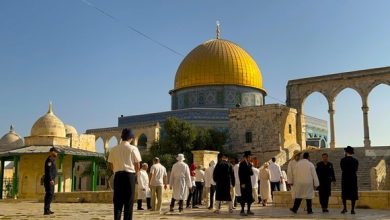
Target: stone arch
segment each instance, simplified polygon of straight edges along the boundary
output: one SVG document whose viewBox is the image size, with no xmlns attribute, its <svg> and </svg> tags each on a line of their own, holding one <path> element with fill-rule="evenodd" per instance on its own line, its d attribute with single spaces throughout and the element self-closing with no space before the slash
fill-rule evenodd
<svg viewBox="0 0 390 220">
<path fill-rule="evenodd" d="M 147 136 L 143 133 L 142 134 L 138 136 L 137 141 L 137 146 L 141 149 L 147 149 L 148 144 L 148 140 Z"/>
<path fill-rule="evenodd" d="M 103 153 L 105 153 L 104 140 L 102 137 L 99 137 L 95 138 L 95 140 L 96 152 Z"/>
<path fill-rule="evenodd" d="M 297 139 L 299 144 L 304 148 L 304 141 L 302 127 L 304 123 L 302 106 L 305 98 L 315 91 L 319 91 L 327 97 L 329 105 L 330 128 L 331 138 L 334 141 L 334 113 L 335 109 L 333 103 L 336 97 L 340 93 L 346 88 L 350 88 L 357 91 L 362 101 L 362 106 L 364 130 L 364 147 L 370 147 L 368 112 L 369 108 L 368 103 L 368 96 L 371 90 L 376 86 L 383 83 L 389 85 L 390 85 L 390 67 L 382 67 L 384 68 L 379 68 L 332 74 L 307 78 L 292 80 L 289 81 L 287 87 L 287 100 L 286 102 L 288 106 L 297 109 Z M 331 141 L 330 145 L 333 149 L 335 146 L 335 142 Z"/>
</svg>

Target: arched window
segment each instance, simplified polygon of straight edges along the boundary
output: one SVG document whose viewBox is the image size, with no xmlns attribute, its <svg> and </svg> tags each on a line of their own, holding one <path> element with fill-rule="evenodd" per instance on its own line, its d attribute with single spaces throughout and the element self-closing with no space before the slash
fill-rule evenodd
<svg viewBox="0 0 390 220">
<path fill-rule="evenodd" d="M 137 144 L 140 149 L 146 149 L 147 145 L 147 136 L 145 134 L 141 134 L 138 139 L 138 144 Z"/>
</svg>

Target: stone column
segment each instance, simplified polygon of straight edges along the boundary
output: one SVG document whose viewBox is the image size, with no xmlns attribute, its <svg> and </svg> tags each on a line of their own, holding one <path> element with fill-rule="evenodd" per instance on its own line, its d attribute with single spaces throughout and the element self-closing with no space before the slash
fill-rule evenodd
<svg viewBox="0 0 390 220">
<path fill-rule="evenodd" d="M 366 94 L 363 98 L 363 107 L 362 105 L 363 116 L 364 134 L 364 147 L 368 148 L 372 146 L 371 145 L 369 135 L 369 130 L 368 113 L 369 109 L 368 104 L 368 97 Z"/>
<path fill-rule="evenodd" d="M 304 120 L 303 109 L 301 108 L 297 108 L 296 121 L 297 128 L 296 129 L 297 143 L 301 146 L 301 150 L 307 149 L 306 148 L 306 138 L 304 128 Z"/>
<path fill-rule="evenodd" d="M 107 138 L 103 138 L 103 142 L 104 146 L 103 144 L 104 150 L 105 153 L 109 152 L 109 139 Z"/>
<path fill-rule="evenodd" d="M 334 101 L 332 100 L 333 101 L 329 101 L 329 107 L 328 111 L 330 119 L 330 137 L 331 135 L 330 147 L 331 149 L 335 149 L 336 145 L 335 138 L 335 134 L 334 117 L 335 112 L 334 107 Z"/>
<path fill-rule="evenodd" d="M 208 168 L 211 161 L 214 160 L 215 164 L 218 162 L 218 156 L 219 152 L 218 151 L 200 150 L 194 150 L 196 151 L 192 151 L 193 156 L 193 160 L 196 166 L 202 165 L 204 168 Z"/>
<path fill-rule="evenodd" d="M 3 187 L 4 171 L 5 162 L 2 158 L 0 161 L 0 167 L 1 165 L 0 170 L 0 200 L 3 199 Z"/>
</svg>

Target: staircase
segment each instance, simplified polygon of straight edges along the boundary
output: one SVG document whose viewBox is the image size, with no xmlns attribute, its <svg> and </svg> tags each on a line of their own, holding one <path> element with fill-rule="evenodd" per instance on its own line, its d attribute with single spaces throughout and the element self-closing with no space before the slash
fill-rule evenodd
<svg viewBox="0 0 390 220">
<path fill-rule="evenodd" d="M 385 159 L 387 162 L 390 161 L 390 156 L 383 156 L 369 157 L 365 155 L 365 148 L 354 148 L 354 152 L 355 152 L 354 156 L 359 162 L 359 168 L 357 173 L 358 179 L 358 185 L 359 191 L 371 191 L 371 183 L 370 172 L 371 168 L 376 166 L 380 161 L 381 159 Z M 339 148 L 333 149 L 325 148 L 327 149 L 310 149 L 305 151 L 310 153 L 310 160 L 315 164 L 320 161 L 323 153 L 327 153 L 329 156 L 329 161 L 334 165 L 334 169 L 336 178 L 336 186 L 332 186 L 332 191 L 341 191 L 341 174 L 340 161 L 344 156 L 344 152 L 343 148 Z M 282 169 L 287 171 L 288 162 L 282 166 Z"/>
</svg>

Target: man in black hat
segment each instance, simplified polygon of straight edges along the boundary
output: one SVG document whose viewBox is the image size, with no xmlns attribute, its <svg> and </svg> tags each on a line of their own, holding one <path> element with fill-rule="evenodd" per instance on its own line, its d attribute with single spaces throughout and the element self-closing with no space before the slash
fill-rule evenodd
<svg viewBox="0 0 390 220">
<path fill-rule="evenodd" d="M 252 190 L 251 177 L 253 174 L 251 160 L 251 155 L 252 157 L 251 151 L 245 151 L 244 154 L 243 160 L 241 161 L 239 165 L 239 169 L 238 173 L 239 177 L 241 194 L 241 210 L 240 214 L 241 216 L 254 215 L 254 213 L 250 210 L 251 206 L 251 205 L 254 201 L 252 194 Z M 245 208 L 245 203 L 247 203 L 247 212 L 246 214 L 244 210 Z"/>
<path fill-rule="evenodd" d="M 122 131 L 121 137 L 122 141 L 119 145 L 116 146 L 111 149 L 109 154 L 108 161 L 112 170 L 115 173 L 114 178 L 114 193 L 113 197 L 114 209 L 114 220 L 120 220 L 121 218 L 122 210 L 124 210 L 124 220 L 131 220 L 133 213 L 133 208 L 135 189 L 135 184 L 136 174 L 140 169 L 141 156 L 138 148 L 130 144 L 134 138 L 134 135 L 130 129 L 125 128 Z"/>
<path fill-rule="evenodd" d="M 347 212 L 346 204 L 346 200 L 351 200 L 351 214 L 355 214 L 355 203 L 358 198 L 357 172 L 359 163 L 358 164 L 358 160 L 351 156 L 354 154 L 354 149 L 350 146 L 346 146 L 348 147 L 344 148 L 345 153 L 345 157 L 341 159 L 340 164 L 342 172 L 342 193 L 343 209 L 341 213 L 343 214 Z"/>
<path fill-rule="evenodd" d="M 44 215 L 48 215 L 53 214 L 55 213 L 51 211 L 50 206 L 51 203 L 53 198 L 54 193 L 54 189 L 55 179 L 57 175 L 56 163 L 55 159 L 57 156 L 58 151 L 56 148 L 52 147 L 51 149 L 50 147 L 49 155 L 45 162 L 44 169 L 45 172 L 44 179 L 45 194 L 44 201 Z"/>
</svg>

